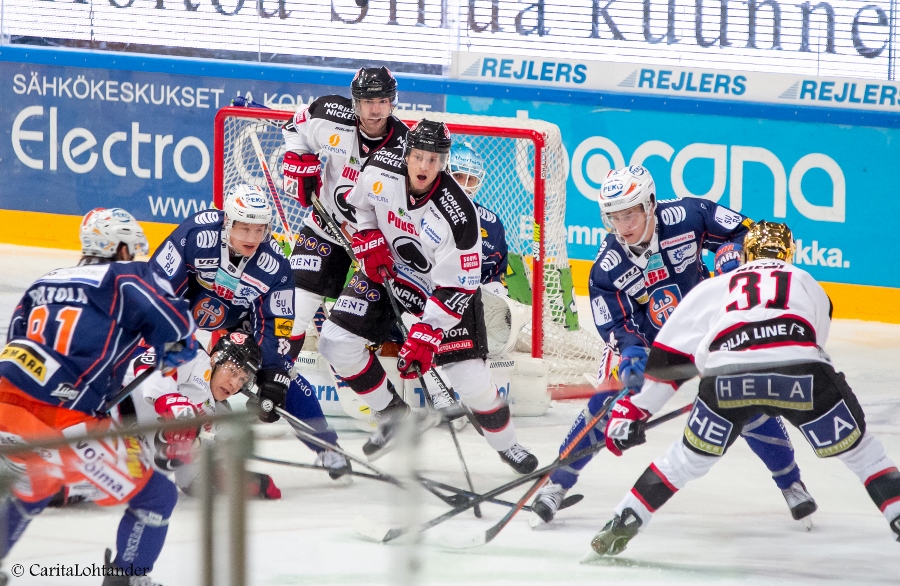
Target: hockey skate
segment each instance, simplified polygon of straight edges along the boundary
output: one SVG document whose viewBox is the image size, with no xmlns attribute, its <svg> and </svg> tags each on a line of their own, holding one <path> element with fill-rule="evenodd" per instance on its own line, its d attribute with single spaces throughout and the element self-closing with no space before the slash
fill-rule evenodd
<svg viewBox="0 0 900 586">
<path fill-rule="evenodd" d="M 352 477 L 346 474 L 352 470 L 350 462 L 341 454 L 332 450 L 327 449 L 317 454 L 315 465 L 327 468 L 329 477 L 333 480 L 340 480 L 348 484 L 352 481 Z"/>
<path fill-rule="evenodd" d="M 516 443 L 507 450 L 497 451 L 501 459 L 511 467 L 519 474 L 528 474 L 534 471 L 538 465 L 538 459 L 520 444 Z"/>
<path fill-rule="evenodd" d="M 617 515 L 602 528 L 594 537 L 591 542 L 592 549 L 599 556 L 616 555 L 625 550 L 628 543 L 638 532 L 642 524 L 641 520 L 631 508 L 625 508 L 621 515 Z"/>
<path fill-rule="evenodd" d="M 548 482 L 538 491 L 532 504 L 532 514 L 529 520 L 529 524 L 533 527 L 537 527 L 542 523 L 550 523 L 553 519 L 561 504 L 568 490 L 560 485 L 548 480 Z"/>
<path fill-rule="evenodd" d="M 155 582 L 148 576 L 144 575 L 139 576 L 115 575 L 106 574 L 101 586 L 163 586 Z M 118 569 L 111 563 L 112 555 L 111 550 L 107 548 L 104 557 L 105 561 L 104 566 L 104 570 Z"/>
<path fill-rule="evenodd" d="M 900 516 L 898 516 L 890 522 L 890 526 L 893 532 L 898 536 L 896 541 L 900 542 Z"/>
<path fill-rule="evenodd" d="M 812 523 L 808 517 L 817 510 L 818 506 L 814 499 L 808 492 L 802 481 L 796 481 L 786 489 L 782 490 L 782 492 L 791 512 L 793 519 L 801 521 L 806 525 L 807 529 L 811 529 Z"/>
<path fill-rule="evenodd" d="M 395 392 L 391 401 L 386 408 L 375 413 L 375 417 L 378 424 L 378 428 L 363 446 L 362 451 L 367 457 L 369 461 L 373 461 L 387 453 L 393 448 L 399 431 L 408 418 L 413 417 L 409 423 L 416 425 L 416 434 L 419 434 L 439 424 L 442 419 L 439 414 L 428 411 L 412 412 L 411 408 Z"/>
</svg>

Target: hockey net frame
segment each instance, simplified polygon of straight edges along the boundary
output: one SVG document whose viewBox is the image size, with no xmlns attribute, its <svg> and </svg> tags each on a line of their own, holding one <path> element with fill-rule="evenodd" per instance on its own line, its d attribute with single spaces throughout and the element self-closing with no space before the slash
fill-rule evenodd
<svg viewBox="0 0 900 586">
<path fill-rule="evenodd" d="M 582 329 L 569 329 L 566 325 L 566 311 L 575 312 L 573 298 L 566 300 L 562 290 L 570 270 L 567 252 L 567 230 L 565 224 L 565 204 L 568 163 L 559 128 L 553 124 L 539 120 L 429 112 L 398 112 L 408 126 L 423 117 L 447 123 L 454 139 L 469 142 L 484 158 L 487 171 L 483 186 L 474 199 L 500 217 L 505 227 L 510 253 L 520 254 L 531 289 L 531 322 L 520 332 L 515 349 L 543 359 L 548 369 L 548 385 L 556 397 L 558 387 L 566 395 L 585 387 L 585 374 L 595 376 L 604 344 L 598 337 Z M 266 181 L 249 138 L 254 131 L 260 139 L 270 172 L 278 189 L 292 232 L 296 233 L 308 212 L 281 191 L 281 163 L 285 149 L 279 127 L 293 116 L 293 110 L 267 109 L 228 106 L 220 109 L 214 120 L 213 202 L 220 210 L 224 194 L 238 181 L 258 185 L 268 192 Z"/>
</svg>

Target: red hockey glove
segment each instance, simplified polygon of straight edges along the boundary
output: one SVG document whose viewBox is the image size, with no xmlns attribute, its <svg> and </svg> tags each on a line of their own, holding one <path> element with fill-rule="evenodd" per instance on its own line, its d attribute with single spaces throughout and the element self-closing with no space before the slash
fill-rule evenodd
<svg viewBox="0 0 900 586">
<path fill-rule="evenodd" d="M 279 488 L 275 484 L 271 476 L 265 474 L 254 472 L 249 472 L 249 481 L 247 487 L 247 493 L 250 498 L 255 498 L 267 500 L 276 500 L 281 499 L 282 494 Z"/>
<path fill-rule="evenodd" d="M 155 459 L 158 466 L 166 470 L 173 470 L 192 461 L 192 445 L 197 436 L 197 430 L 194 426 L 175 430 L 159 431 L 155 438 L 156 455 Z M 195 417 L 195 408 L 185 396 L 175 393 L 169 393 L 158 398 L 154 404 L 155 410 L 160 416 L 160 420 L 183 419 L 191 419 Z"/>
<path fill-rule="evenodd" d="M 285 194 L 295 199 L 304 207 L 310 206 L 312 202 L 312 195 L 317 195 L 321 186 L 321 180 L 320 176 L 321 164 L 318 157 L 312 153 L 298 154 L 288 150 L 283 157 L 283 187 Z"/>
<path fill-rule="evenodd" d="M 623 451 L 646 442 L 645 433 L 645 421 L 650 418 L 650 413 L 634 405 L 628 397 L 617 401 L 611 410 L 611 416 L 607 424 L 605 432 L 606 438 L 606 447 L 617 456 L 621 456 Z"/>
<path fill-rule="evenodd" d="M 402 379 L 415 379 L 419 373 L 423 374 L 432 368 L 434 356 L 442 340 L 443 331 L 439 329 L 435 330 L 428 324 L 420 322 L 413 325 L 410 329 L 408 338 L 399 351 L 397 366 Z"/>
<path fill-rule="evenodd" d="M 384 267 L 391 276 L 395 276 L 393 260 L 384 235 L 379 229 L 370 229 L 357 232 L 353 237 L 352 248 L 353 252 L 360 264 L 361 269 L 368 278 L 376 283 L 383 284 L 384 279 L 379 270 Z"/>
</svg>

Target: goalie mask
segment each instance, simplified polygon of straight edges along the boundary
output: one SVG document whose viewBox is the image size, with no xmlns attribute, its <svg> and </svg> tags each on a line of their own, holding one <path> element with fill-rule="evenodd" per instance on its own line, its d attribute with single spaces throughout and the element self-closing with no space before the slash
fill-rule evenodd
<svg viewBox="0 0 900 586">
<path fill-rule="evenodd" d="M 121 244 L 126 244 L 129 255 L 133 256 L 149 254 L 149 244 L 141 226 L 130 213 L 120 208 L 97 208 L 85 214 L 80 227 L 80 238 L 82 245 L 82 252 L 84 256 L 108 259 L 114 259 Z"/>
<path fill-rule="evenodd" d="M 449 167 L 450 173 L 470 197 L 474 197 L 481 187 L 485 174 L 483 159 L 468 142 L 454 144 L 450 150 Z"/>
<path fill-rule="evenodd" d="M 772 222 L 760 221 L 752 226 L 744 237 L 743 246 L 743 259 L 744 263 L 760 259 L 775 259 L 791 264 L 795 250 L 795 245 L 791 231 L 786 224 Z"/>
<path fill-rule="evenodd" d="M 219 338 L 211 352 L 211 360 L 213 369 L 210 383 L 217 400 L 221 400 L 243 389 L 249 389 L 255 381 L 257 373 L 261 365 L 262 357 L 261 349 L 251 335 L 240 332 L 233 332 Z"/>
<path fill-rule="evenodd" d="M 268 237 L 271 232 L 271 222 L 273 218 L 272 208 L 264 191 L 258 186 L 243 184 L 233 186 L 225 198 L 223 208 L 225 214 L 224 233 L 223 237 L 226 243 L 236 252 L 245 256 L 251 256 L 255 251 L 245 255 L 232 241 L 232 234 L 236 222 L 252 225 L 261 225 L 265 227 L 260 237 L 256 233 L 257 245 Z"/>
<path fill-rule="evenodd" d="M 635 245 L 646 241 L 654 224 L 653 218 L 656 208 L 655 184 L 648 170 L 639 164 L 609 171 L 603 183 L 598 200 L 603 224 L 607 231 L 615 235 L 623 245 Z M 645 225 L 639 238 L 634 242 L 626 242 L 624 234 L 628 233 L 631 222 L 639 221 L 642 216 L 645 221 Z M 624 212 L 641 205 L 642 214 L 636 210 L 631 214 L 635 218 L 629 218 Z M 627 240 L 635 239 L 633 235 Z"/>
</svg>

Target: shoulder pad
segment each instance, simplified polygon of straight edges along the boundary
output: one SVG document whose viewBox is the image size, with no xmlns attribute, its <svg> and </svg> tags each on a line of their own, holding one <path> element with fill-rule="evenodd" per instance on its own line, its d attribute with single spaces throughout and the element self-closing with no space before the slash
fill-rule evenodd
<svg viewBox="0 0 900 586">
<path fill-rule="evenodd" d="M 474 247 L 478 238 L 480 225 L 474 203 L 448 173 L 442 172 L 440 178 L 440 183 L 437 188 L 433 201 L 438 211 L 449 224 L 458 248 L 465 250 Z"/>
<path fill-rule="evenodd" d="M 497 216 L 493 212 L 482 206 L 476 203 L 475 205 L 479 215 L 481 219 L 485 222 L 492 223 L 496 223 L 498 220 Z"/>
<path fill-rule="evenodd" d="M 365 168 L 374 167 L 387 170 L 400 175 L 405 175 L 406 171 L 406 164 L 402 157 L 402 149 L 388 145 L 378 150 L 366 161 Z"/>
<path fill-rule="evenodd" d="M 316 118 L 323 119 L 349 126 L 355 126 L 356 122 L 356 115 L 353 109 L 351 100 L 342 96 L 334 95 L 319 97 L 311 104 L 308 110 L 310 119 Z"/>
</svg>

